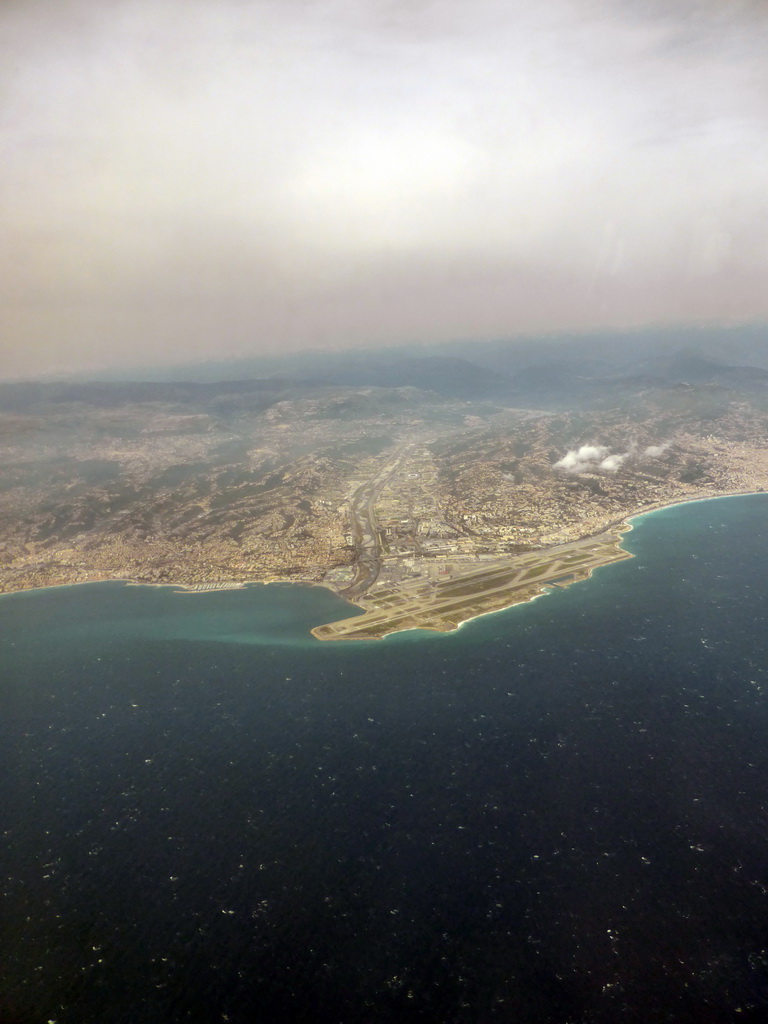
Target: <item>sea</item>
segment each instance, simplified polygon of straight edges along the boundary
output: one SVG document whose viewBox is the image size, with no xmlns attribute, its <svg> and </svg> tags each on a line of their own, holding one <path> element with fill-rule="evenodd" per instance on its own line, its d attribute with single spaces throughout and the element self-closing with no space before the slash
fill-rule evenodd
<svg viewBox="0 0 768 1024">
<path fill-rule="evenodd" d="M 309 627 L 350 614 L 348 605 L 325 589 L 280 584 L 204 594 L 110 582 L 33 591 L 0 598 L 0 1023 L 77 1024 L 480 1022 L 551 1024 L 766 1021 L 768 1015 L 768 494 L 683 504 L 636 518 L 623 543 L 636 557 L 599 569 L 589 579 L 441 635 L 413 630 L 373 642 L 318 642 Z"/>
</svg>

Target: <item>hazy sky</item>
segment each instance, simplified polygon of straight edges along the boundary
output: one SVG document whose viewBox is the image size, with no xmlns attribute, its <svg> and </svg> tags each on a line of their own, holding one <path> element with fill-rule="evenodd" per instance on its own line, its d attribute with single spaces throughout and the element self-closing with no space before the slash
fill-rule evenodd
<svg viewBox="0 0 768 1024">
<path fill-rule="evenodd" d="M 768 318 L 768 2 L 762 0 L 226 0 L 1 0 L 0 13 L 0 226 L 3 266 L 0 282 L 1 375 L 295 349 L 490 337 L 595 326 Z"/>
</svg>

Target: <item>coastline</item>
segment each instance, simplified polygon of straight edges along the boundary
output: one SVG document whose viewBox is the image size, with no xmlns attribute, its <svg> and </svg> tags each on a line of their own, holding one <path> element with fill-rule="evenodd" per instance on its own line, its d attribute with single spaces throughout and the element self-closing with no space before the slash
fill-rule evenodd
<svg viewBox="0 0 768 1024">
<path fill-rule="evenodd" d="M 728 498 L 752 496 L 768 493 L 764 490 L 749 489 L 710 494 L 690 491 L 672 501 L 652 504 L 610 521 L 600 529 L 584 535 L 568 544 L 575 545 L 603 539 L 618 557 L 604 558 L 584 568 L 567 581 L 531 581 L 519 596 L 455 621 L 445 620 L 444 624 L 424 623 L 399 626 L 393 622 L 393 628 L 369 637 L 323 635 L 319 632 L 337 624 L 325 623 L 311 629 L 310 634 L 316 639 L 323 641 L 342 639 L 381 639 L 399 633 L 411 632 L 452 633 L 476 619 L 507 610 L 520 604 L 529 603 L 551 592 L 554 585 L 562 588 L 591 577 L 596 570 L 615 561 L 635 556 L 622 546 L 623 537 L 633 529 L 633 521 L 654 513 L 693 503 Z M 24 587 L 0 594 L 0 598 L 17 594 L 99 583 L 121 583 L 127 586 L 172 588 L 180 594 L 207 594 L 230 590 L 242 590 L 252 586 L 267 586 L 273 584 L 284 584 L 323 588 L 340 597 L 352 608 L 363 613 L 350 619 L 338 620 L 339 623 L 364 618 L 371 610 L 342 597 L 338 587 L 325 581 L 278 577 L 262 580 L 231 580 L 206 583 L 156 582 L 144 582 L 131 577 L 105 575 L 92 579 L 47 584 L 42 586 Z M 570 546 L 551 544 L 530 553 L 543 559 L 559 548 Z"/>
<path fill-rule="evenodd" d="M 668 510 L 683 505 L 706 501 L 735 497 L 744 497 L 752 495 L 768 494 L 768 491 L 745 490 L 706 496 L 696 496 L 684 497 L 670 504 L 659 503 L 646 508 L 625 519 L 614 521 L 619 527 L 618 531 L 621 535 L 616 542 L 616 549 L 626 552 L 628 558 L 632 559 L 636 556 L 622 547 L 623 535 L 632 531 L 634 527 L 632 521 L 656 512 Z M 551 586 L 544 589 L 541 593 L 514 603 L 498 610 L 503 611 L 518 604 L 529 603 L 551 592 Z M 453 631 L 470 622 L 496 612 L 486 612 L 471 617 L 459 623 Z M 589 569 L 584 579 L 590 579 L 594 572 L 598 570 L 603 566 L 594 566 Z"/>
<path fill-rule="evenodd" d="M 372 638 L 372 642 L 379 642 L 389 636 L 399 635 L 409 632 L 427 632 L 441 635 L 457 633 L 464 626 L 470 623 L 492 615 L 499 614 L 519 605 L 532 603 L 539 599 L 547 596 L 551 592 L 551 588 L 545 585 L 540 592 L 498 608 L 482 612 L 461 620 L 454 626 L 442 628 L 431 626 L 415 626 L 393 631 L 377 638 Z M 627 557 L 635 557 L 631 555 Z"/>
<path fill-rule="evenodd" d="M 243 590 L 252 586 L 266 586 L 276 584 L 284 584 L 311 587 L 322 587 L 338 595 L 338 590 L 331 584 L 324 581 L 304 580 L 293 578 L 272 578 L 264 580 L 244 580 L 205 584 L 194 584 L 175 582 L 146 582 L 138 579 L 120 576 L 102 576 L 92 579 L 53 583 L 36 586 L 21 587 L 17 589 L 0 592 L 0 599 L 20 594 L 105 583 L 121 583 L 132 587 L 173 588 L 181 595 L 207 594 L 235 590 Z"/>
<path fill-rule="evenodd" d="M 563 587 L 591 578 L 595 571 L 615 561 L 636 557 L 622 546 L 623 537 L 634 529 L 633 520 L 658 512 L 689 504 L 719 499 L 750 496 L 768 493 L 764 490 L 745 489 L 712 494 L 689 492 L 671 502 L 661 502 L 645 506 L 626 516 L 612 520 L 603 528 L 590 534 L 586 534 L 578 540 L 585 541 L 611 533 L 618 535 L 610 546 L 620 555 L 620 559 L 614 558 L 607 559 L 586 569 L 583 575 L 566 583 L 542 583 L 537 591 L 461 619 L 454 624 L 436 625 L 412 625 L 401 628 L 396 627 L 377 636 L 365 637 L 324 636 L 319 632 L 324 626 L 315 627 L 311 631 L 317 640 L 326 641 L 341 639 L 368 640 L 380 640 L 398 633 L 413 632 L 426 632 L 444 634 L 456 632 L 463 626 L 480 618 L 508 610 L 518 605 L 530 603 L 552 591 L 553 586 Z M 557 545 L 551 545 L 537 550 L 542 556 L 556 549 Z M 331 622 L 325 626 L 333 626 Z"/>
<path fill-rule="evenodd" d="M 694 492 L 688 492 L 668 502 L 664 501 L 642 506 L 636 510 L 607 521 L 604 526 L 590 534 L 584 534 L 581 540 L 614 529 L 618 530 L 623 525 L 622 533 L 633 530 L 632 522 L 633 520 L 658 511 L 662 511 L 692 503 L 735 497 L 744 497 L 752 495 L 768 494 L 767 489 L 755 490 L 751 488 L 743 490 L 730 490 L 713 494 Z"/>
<path fill-rule="evenodd" d="M 623 534 L 631 532 L 634 528 L 632 521 L 656 512 L 668 510 L 683 505 L 706 501 L 735 497 L 744 497 L 752 495 L 768 494 L 768 491 L 745 490 L 706 496 L 698 496 L 684 497 L 670 504 L 659 503 L 646 508 L 634 514 L 627 519 L 614 521 L 621 526 L 619 531 L 622 535 L 616 542 L 616 548 L 626 552 L 627 558 L 634 559 L 635 555 L 621 547 Z M 542 592 L 529 598 L 520 600 L 503 608 L 496 609 L 500 612 L 519 604 L 530 603 L 552 591 L 551 586 L 544 588 Z M 462 620 L 453 630 L 431 630 L 435 632 L 454 632 L 466 624 L 487 615 L 496 614 L 493 610 Z M 584 579 L 590 579 L 594 572 L 598 570 L 603 566 L 594 566 L 589 569 Z"/>
<path fill-rule="evenodd" d="M 631 520 L 658 511 L 662 511 L 688 504 L 704 501 L 716 500 L 725 498 L 753 496 L 768 494 L 768 490 L 761 490 L 747 489 L 749 490 L 731 491 L 710 495 L 698 495 L 684 496 L 670 503 L 658 503 L 644 508 L 633 514 L 625 520 L 630 531 L 632 529 Z"/>
</svg>

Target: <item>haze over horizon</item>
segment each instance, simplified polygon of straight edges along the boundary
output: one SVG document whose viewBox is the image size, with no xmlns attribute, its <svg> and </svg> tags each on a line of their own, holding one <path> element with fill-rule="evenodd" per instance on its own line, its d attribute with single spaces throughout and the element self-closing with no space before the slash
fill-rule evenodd
<svg viewBox="0 0 768 1024">
<path fill-rule="evenodd" d="M 315 349 L 389 345 L 647 325 L 768 321 L 765 169 L 768 165 L 768 8 L 758 0 L 679 0 L 672 9 L 654 0 L 550 0 L 549 4 L 410 0 L 251 0 L 7 0 L 0 9 L 0 39 L 9 59 L 0 71 L 0 231 L 7 262 L 0 283 L 1 377 Z"/>
</svg>

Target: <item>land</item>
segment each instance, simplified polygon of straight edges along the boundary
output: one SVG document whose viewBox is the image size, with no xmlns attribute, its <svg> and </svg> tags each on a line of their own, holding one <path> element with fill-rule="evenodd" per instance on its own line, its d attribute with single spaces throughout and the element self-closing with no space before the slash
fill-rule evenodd
<svg viewBox="0 0 768 1024">
<path fill-rule="evenodd" d="M 618 531 L 514 557 L 445 567 L 416 579 L 399 582 L 397 586 L 385 586 L 361 604 L 368 610 L 362 615 L 315 627 L 311 632 L 320 640 L 355 639 L 377 639 L 390 633 L 410 629 L 424 629 L 442 632 L 453 630 L 469 619 L 532 599 L 549 587 L 562 587 L 587 577 L 596 568 L 631 556 L 618 546 Z"/>
<path fill-rule="evenodd" d="M 204 590 L 277 580 L 326 585 L 364 613 L 313 629 L 319 639 L 374 638 L 407 628 L 452 629 L 462 621 L 583 579 L 601 565 L 628 556 L 619 543 L 628 518 L 645 510 L 695 498 L 765 489 L 768 480 L 768 388 L 759 369 L 748 374 L 719 370 L 716 381 L 629 377 L 590 378 L 588 392 L 562 394 L 562 388 L 501 388 L 449 361 L 435 390 L 407 383 L 356 385 L 278 378 L 201 383 L 112 383 L 0 385 L 0 592 L 110 579 Z"/>
</svg>

